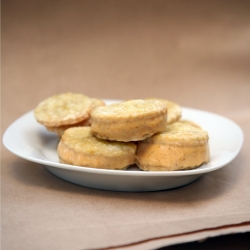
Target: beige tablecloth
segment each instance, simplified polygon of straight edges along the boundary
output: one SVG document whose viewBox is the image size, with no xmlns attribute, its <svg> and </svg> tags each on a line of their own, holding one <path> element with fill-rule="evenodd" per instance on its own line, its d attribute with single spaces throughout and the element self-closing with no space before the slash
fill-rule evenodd
<svg viewBox="0 0 250 250">
<path fill-rule="evenodd" d="M 192 184 L 176 189 L 156 192 L 134 193 L 103 191 L 75 185 L 62 180 L 52 175 L 41 165 L 24 160 L 12 154 L 2 145 L 1 171 L 2 187 L 2 249 L 97 249 L 102 248 L 135 249 L 150 249 L 232 233 L 250 231 L 250 91 L 250 1 L 77 1 L 41 1 L 11 1 L 3 0 L 2 8 L 2 135 L 9 125 L 19 117 L 34 108 L 40 101 L 52 95 L 68 91 L 82 93 L 92 97 L 111 99 L 126 99 L 152 97 L 163 98 L 177 102 L 182 106 L 214 112 L 227 117 L 235 122 L 242 128 L 245 138 L 242 149 L 237 157 L 224 168 L 207 174 Z"/>
</svg>

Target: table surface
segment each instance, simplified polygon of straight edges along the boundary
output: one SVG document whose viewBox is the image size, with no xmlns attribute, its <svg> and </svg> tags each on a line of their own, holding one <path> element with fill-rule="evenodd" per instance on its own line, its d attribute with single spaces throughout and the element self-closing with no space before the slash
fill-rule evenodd
<svg viewBox="0 0 250 250">
<path fill-rule="evenodd" d="M 184 107 L 189 107 L 216 113 L 229 118 L 240 126 L 244 133 L 244 144 L 238 156 L 227 167 L 206 175 L 199 180 L 184 187 L 166 191 L 143 193 L 119 193 L 92 189 L 71 184 L 52 175 L 41 165 L 19 158 L 8 151 L 3 144 L 1 150 L 2 214 L 2 249 L 98 249 L 112 247 L 112 249 L 182 249 L 189 247 L 197 249 L 202 245 L 205 249 L 212 245 L 225 246 L 229 239 L 244 249 L 248 248 L 247 238 L 250 230 L 250 191 L 250 158 L 249 154 L 250 140 L 250 2 L 242 0 L 224 1 L 95 1 L 55 1 L 29 1 L 3 0 L 2 5 L 2 114 L 1 124 L 3 135 L 8 126 L 23 114 L 35 108 L 39 102 L 52 95 L 69 91 L 103 99 L 134 99 L 156 97 L 174 101 Z M 216 237 L 199 243 L 187 243 L 201 240 L 208 237 Z M 231 249 L 236 246 L 232 242 Z"/>
</svg>

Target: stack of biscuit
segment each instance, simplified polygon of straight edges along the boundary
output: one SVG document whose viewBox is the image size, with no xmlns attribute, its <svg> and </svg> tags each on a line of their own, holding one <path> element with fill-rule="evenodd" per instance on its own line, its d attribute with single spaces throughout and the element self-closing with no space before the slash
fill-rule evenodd
<svg viewBox="0 0 250 250">
<path fill-rule="evenodd" d="M 60 138 L 57 150 L 60 163 L 96 168 L 125 170 L 131 165 L 136 164 L 141 170 L 150 171 L 164 171 L 183 170 L 196 168 L 209 161 L 208 133 L 193 122 L 181 120 L 181 107 L 176 103 L 167 100 L 154 98 L 144 99 L 130 100 L 108 105 L 102 100 L 94 98 L 90 98 L 84 95 L 71 93 L 64 93 L 49 98 L 38 104 L 34 112 L 35 117 L 37 121 L 45 126 L 48 130 L 56 133 Z"/>
</svg>

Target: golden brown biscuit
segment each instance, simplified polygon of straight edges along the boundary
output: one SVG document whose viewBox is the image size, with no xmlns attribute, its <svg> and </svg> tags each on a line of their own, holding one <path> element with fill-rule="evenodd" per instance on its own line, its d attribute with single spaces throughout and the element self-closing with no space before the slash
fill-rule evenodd
<svg viewBox="0 0 250 250">
<path fill-rule="evenodd" d="M 180 120 L 179 122 L 184 124 L 188 124 L 198 128 L 201 128 L 201 126 L 194 122 L 189 120 Z"/>
<path fill-rule="evenodd" d="M 105 106 L 106 105 L 104 101 L 101 99 L 95 98 L 91 98 L 91 111 L 95 108 L 101 106 Z"/>
<path fill-rule="evenodd" d="M 89 118 L 85 120 L 75 124 L 61 126 L 55 127 L 50 127 L 46 126 L 46 129 L 51 132 L 55 133 L 60 137 L 62 136 L 65 131 L 66 130 L 73 127 L 77 127 L 90 126 L 91 124 L 91 119 L 89 116 Z"/>
<path fill-rule="evenodd" d="M 130 100 L 123 102 L 95 108 L 91 113 L 92 120 L 91 129 L 93 134 L 99 138 L 104 139 L 119 141 L 135 141 L 142 140 L 158 132 L 164 131 L 166 123 L 167 107 L 165 102 L 158 100 Z"/>
<path fill-rule="evenodd" d="M 159 100 L 165 102 L 168 108 L 167 117 L 167 124 L 171 124 L 177 121 L 179 121 L 182 115 L 182 111 L 180 105 L 174 102 L 168 100 L 156 98 L 149 98 L 149 100 Z"/>
<path fill-rule="evenodd" d="M 51 127 L 47 126 L 46 127 L 48 131 L 56 133 L 59 137 L 61 137 L 66 129 L 73 127 L 86 126 L 90 126 L 92 122 L 92 119 L 90 115 L 88 118 L 80 122 L 73 124 L 66 125 L 60 126 Z M 103 100 L 95 98 L 91 98 L 90 111 L 90 112 L 95 108 L 99 106 L 104 106 L 105 104 L 105 102 Z"/>
<path fill-rule="evenodd" d="M 167 101 L 168 110 L 167 123 L 167 124 L 171 124 L 177 121 L 179 121 L 182 115 L 181 107 L 176 103 L 175 102 Z"/>
<path fill-rule="evenodd" d="M 42 124 L 49 127 L 55 127 L 73 124 L 78 123 L 89 118 L 90 114 L 91 106 L 92 103 L 91 98 L 81 94 L 70 93 L 65 93 L 53 96 L 46 99 L 38 104 L 34 111 L 34 114 L 37 121 Z"/>
<path fill-rule="evenodd" d="M 166 130 L 163 132 L 155 135 L 143 141 L 138 143 L 137 148 L 136 157 L 136 161 L 139 168 L 143 170 L 154 171 L 167 171 L 180 170 L 193 169 L 199 167 L 200 165 L 209 161 L 209 153 L 208 136 L 207 132 L 201 129 L 188 124 L 183 123 L 179 122 L 174 123 L 166 126 Z"/>
<path fill-rule="evenodd" d="M 84 166 L 93 168 L 110 169 L 126 169 L 130 165 L 134 163 L 135 158 L 136 144 L 129 142 L 128 143 L 122 142 L 113 142 L 99 139 L 92 135 L 89 127 L 73 127 L 75 128 L 70 128 L 65 131 L 58 145 L 58 149 L 57 150 L 60 162 L 62 163 L 80 166 Z"/>
</svg>

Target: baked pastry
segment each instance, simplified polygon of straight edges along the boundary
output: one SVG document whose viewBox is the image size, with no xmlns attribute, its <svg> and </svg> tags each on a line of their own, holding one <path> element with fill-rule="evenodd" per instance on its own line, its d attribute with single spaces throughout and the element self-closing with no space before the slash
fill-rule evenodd
<svg viewBox="0 0 250 250">
<path fill-rule="evenodd" d="M 65 131 L 66 130 L 72 127 L 77 127 L 90 126 L 91 124 L 91 119 L 89 116 L 89 118 L 85 120 L 78 123 L 67 125 L 60 126 L 56 127 L 52 127 L 46 126 L 46 129 L 51 132 L 55 133 L 59 136 L 57 137 L 61 137 Z"/>
<path fill-rule="evenodd" d="M 61 137 L 66 129 L 73 127 L 86 126 L 90 126 L 92 122 L 92 118 L 91 118 L 90 114 L 88 115 L 90 116 L 86 119 L 80 122 L 72 124 L 60 126 L 56 126 L 52 127 L 46 126 L 46 127 L 48 131 L 56 133 L 59 137 Z M 91 98 L 90 101 L 91 101 L 90 104 L 89 114 L 93 109 L 99 106 L 103 106 L 106 105 L 104 101 L 100 99 L 95 98 Z"/>
<path fill-rule="evenodd" d="M 184 124 L 188 124 L 198 128 L 201 128 L 201 126 L 194 122 L 190 120 L 180 120 L 179 122 Z"/>
<path fill-rule="evenodd" d="M 131 142 L 126 143 L 124 142 L 113 142 L 99 139 L 92 135 L 90 127 L 74 127 L 66 130 L 63 135 L 58 145 L 57 152 L 58 152 L 59 160 L 62 163 L 80 166 L 84 166 L 93 168 L 110 169 L 126 169 L 130 165 L 134 164 L 135 158 L 136 145 Z"/>
<path fill-rule="evenodd" d="M 91 127 L 92 133 L 96 136 L 101 139 L 105 139 L 117 141 L 135 141 L 142 140 L 153 135 L 154 134 L 165 130 L 167 111 L 167 106 L 165 102 L 158 100 L 138 100 L 131 100 L 109 105 L 95 108 L 91 113 L 92 121 Z"/>
<path fill-rule="evenodd" d="M 75 124 L 80 122 L 89 118 L 90 114 L 91 103 L 91 98 L 81 94 L 77 94 L 68 92 L 70 93 L 65 93 L 53 96 L 46 99 L 38 104 L 34 111 L 34 115 L 37 121 L 42 124 L 49 127 L 56 127 L 66 125 Z"/>
<path fill-rule="evenodd" d="M 208 136 L 207 132 L 199 128 L 192 125 L 179 122 L 174 123 L 166 126 L 166 128 L 164 132 L 157 134 L 138 143 L 137 147 L 136 158 L 136 162 L 139 168 L 143 170 L 154 171 L 167 171 L 180 170 L 193 169 L 198 167 L 204 163 L 207 163 L 209 160 L 209 153 Z"/>
<path fill-rule="evenodd" d="M 159 100 L 165 102 L 168 108 L 167 117 L 167 124 L 171 124 L 177 121 L 179 121 L 182 115 L 182 111 L 180 105 L 174 102 L 168 100 L 155 98 L 151 98 L 148 100 Z"/>
</svg>

